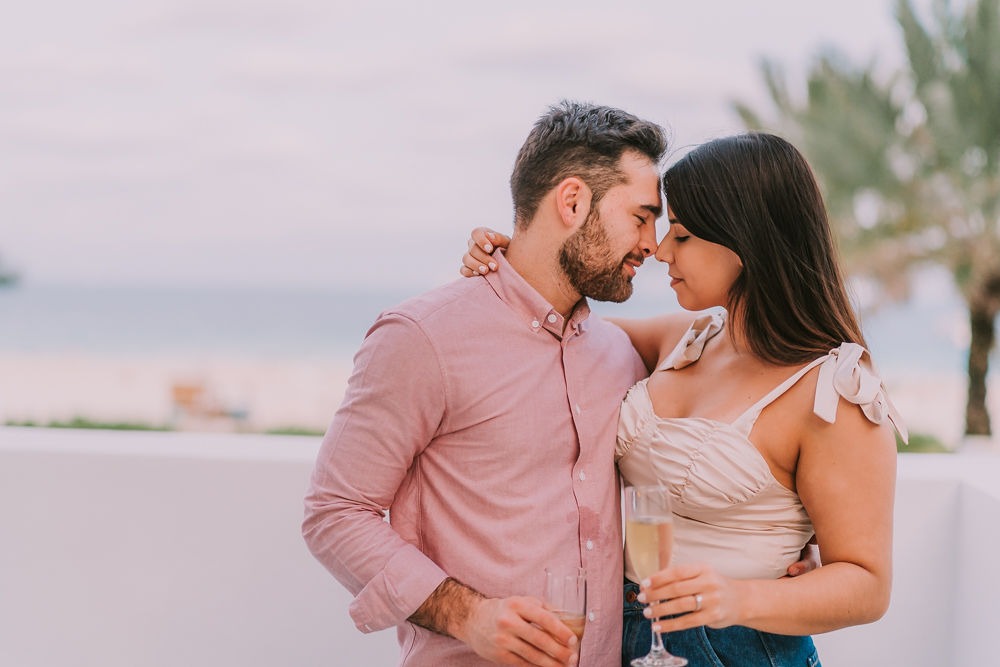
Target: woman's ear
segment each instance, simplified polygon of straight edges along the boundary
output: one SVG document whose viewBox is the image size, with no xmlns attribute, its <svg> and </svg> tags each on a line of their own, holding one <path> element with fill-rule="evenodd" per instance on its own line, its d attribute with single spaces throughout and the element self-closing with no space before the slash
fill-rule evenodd
<svg viewBox="0 0 1000 667">
<path fill-rule="evenodd" d="M 592 199 L 592 192 L 585 182 L 576 176 L 566 178 L 555 187 L 555 202 L 560 219 L 565 226 L 571 230 L 578 228 L 589 216 Z"/>
</svg>

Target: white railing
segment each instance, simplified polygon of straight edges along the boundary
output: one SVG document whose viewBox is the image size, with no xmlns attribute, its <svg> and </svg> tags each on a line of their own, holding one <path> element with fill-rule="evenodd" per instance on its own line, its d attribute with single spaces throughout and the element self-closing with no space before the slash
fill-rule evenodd
<svg viewBox="0 0 1000 667">
<path fill-rule="evenodd" d="M 1000 551 L 1000 454 L 992 452 L 952 454 L 909 454 L 900 457 L 896 504 L 894 544 L 894 590 L 889 612 L 879 622 L 816 637 L 825 667 L 895 665 L 969 667 L 996 663 L 993 634 L 1000 617 L 996 600 L 1000 599 L 1000 571 L 996 568 L 995 557 Z"/>
<path fill-rule="evenodd" d="M 319 439 L 269 436 L 45 430 L 0 428 L 0 665 L 8 667 L 340 666 L 396 664 L 395 633 L 360 634 L 346 613 L 349 596 L 308 553 L 299 534 L 303 495 Z M 895 536 L 896 568 L 893 601 L 889 613 L 878 623 L 816 637 L 825 667 L 977 665 L 996 661 L 991 632 L 999 619 L 1000 577 L 994 562 L 1000 543 L 1000 453 L 967 453 L 947 455 L 914 454 L 900 457 Z"/>
</svg>

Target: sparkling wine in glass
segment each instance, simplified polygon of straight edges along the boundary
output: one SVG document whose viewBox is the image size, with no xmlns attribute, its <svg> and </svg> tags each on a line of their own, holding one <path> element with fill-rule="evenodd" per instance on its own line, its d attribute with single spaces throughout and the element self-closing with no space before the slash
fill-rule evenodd
<svg viewBox="0 0 1000 667">
<path fill-rule="evenodd" d="M 545 569 L 544 605 L 577 635 L 578 640 L 582 642 L 586 620 L 586 573 L 585 569 L 577 567 Z"/>
<path fill-rule="evenodd" d="M 642 581 L 670 564 L 673 538 L 673 519 L 668 488 L 660 486 L 630 486 L 625 489 L 626 549 L 633 570 Z M 687 664 L 687 659 L 672 655 L 664 649 L 660 634 L 653 631 L 651 651 L 645 656 L 634 659 L 631 663 L 632 667 L 681 667 Z"/>
</svg>

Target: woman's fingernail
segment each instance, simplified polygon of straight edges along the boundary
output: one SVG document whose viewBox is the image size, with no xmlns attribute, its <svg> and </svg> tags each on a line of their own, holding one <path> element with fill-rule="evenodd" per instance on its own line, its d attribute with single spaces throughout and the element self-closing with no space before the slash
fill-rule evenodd
<svg viewBox="0 0 1000 667">
<path fill-rule="evenodd" d="M 648 600 L 644 592 L 640 592 L 637 596 L 637 598 L 636 598 L 639 602 L 644 603 Z"/>
<path fill-rule="evenodd" d="M 486 266 L 481 266 L 483 265 L 479 266 L 479 272 L 483 274 L 487 273 L 488 270 Z"/>
<path fill-rule="evenodd" d="M 652 613 L 649 607 L 647 607 L 643 609 L 642 613 L 645 618 L 650 618 L 652 617 Z"/>
<path fill-rule="evenodd" d="M 652 626 L 653 633 L 654 632 L 658 633 L 662 633 L 662 626 L 660 625 L 656 624 Z"/>
<path fill-rule="evenodd" d="M 494 262 L 490 262 L 489 264 L 489 268 L 494 271 L 498 270 L 496 269 L 498 268 L 496 263 Z"/>
<path fill-rule="evenodd" d="M 492 232 L 487 232 L 487 235 L 491 240 L 495 240 L 495 234 Z"/>
<path fill-rule="evenodd" d="M 493 251 L 493 247 L 492 244 L 488 243 L 484 245 L 484 249 L 487 253 L 491 253 Z"/>
<path fill-rule="evenodd" d="M 647 578 L 648 579 L 644 579 L 640 582 L 640 586 L 643 588 L 650 588 L 651 586 L 651 580 Z"/>
</svg>

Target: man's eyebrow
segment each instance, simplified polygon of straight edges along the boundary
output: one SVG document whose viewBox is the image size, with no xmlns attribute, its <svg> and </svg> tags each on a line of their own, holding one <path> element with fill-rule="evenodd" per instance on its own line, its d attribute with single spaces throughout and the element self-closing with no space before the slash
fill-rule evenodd
<svg viewBox="0 0 1000 667">
<path fill-rule="evenodd" d="M 645 209 L 652 213 L 658 219 L 662 214 L 662 207 L 656 205 L 646 204 L 641 207 Z"/>
</svg>

